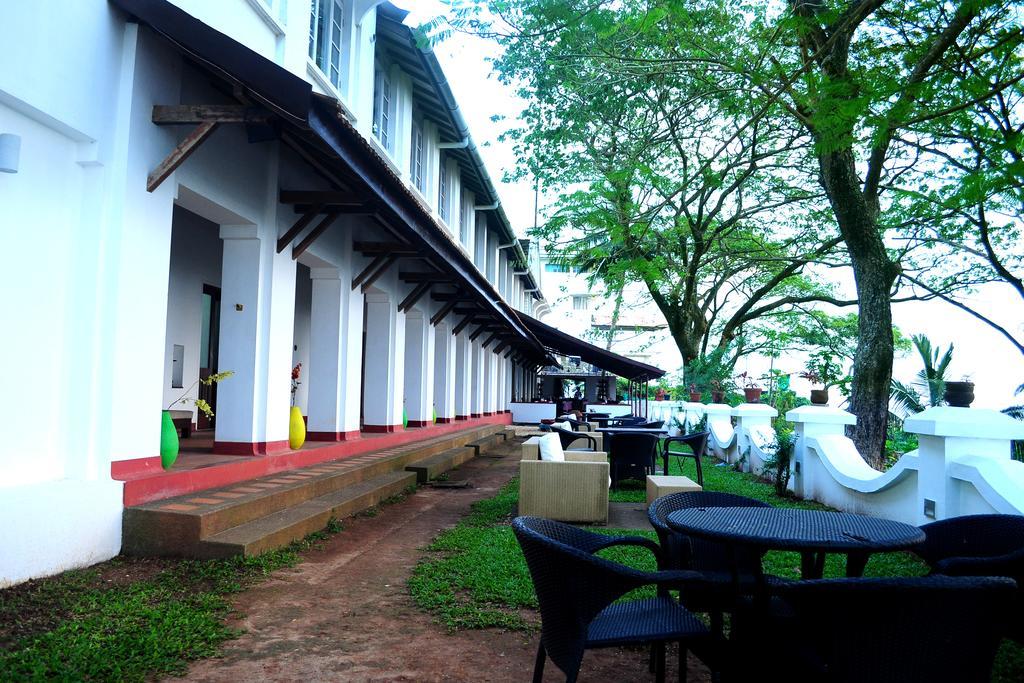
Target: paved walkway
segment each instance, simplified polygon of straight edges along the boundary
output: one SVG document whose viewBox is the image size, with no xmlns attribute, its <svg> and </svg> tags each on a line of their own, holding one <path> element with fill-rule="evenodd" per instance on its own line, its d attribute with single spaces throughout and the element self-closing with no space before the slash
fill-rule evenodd
<svg viewBox="0 0 1024 683">
<path fill-rule="evenodd" d="M 237 597 L 235 604 L 240 616 L 236 624 L 247 633 L 226 645 L 223 657 L 194 663 L 185 677 L 192 681 L 354 681 L 530 681 L 537 641 L 537 633 L 509 633 L 496 630 L 464 631 L 450 635 L 413 605 L 405 583 L 422 554 L 420 549 L 440 531 L 457 523 L 473 501 L 490 496 L 517 471 L 519 445 L 511 441 L 494 452 L 510 454 L 505 459 L 479 458 L 463 466 L 453 478 L 468 478 L 474 486 L 466 489 L 422 489 L 401 503 L 385 507 L 376 517 L 345 520 L 345 530 L 330 540 L 323 551 L 311 553 L 299 567 L 276 573 L 273 578 Z M 580 681 L 648 681 L 646 651 L 593 651 L 586 655 Z M 691 660 L 689 681 L 706 681 L 706 671 Z M 546 681 L 565 680 L 549 661 Z M 670 659 L 669 680 L 676 675 Z"/>
</svg>

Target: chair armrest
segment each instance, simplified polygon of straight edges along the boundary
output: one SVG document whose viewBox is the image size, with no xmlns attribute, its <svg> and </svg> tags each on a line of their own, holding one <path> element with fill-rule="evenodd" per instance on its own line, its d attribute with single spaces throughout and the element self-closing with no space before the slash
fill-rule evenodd
<svg viewBox="0 0 1024 683">
<path fill-rule="evenodd" d="M 608 457 L 606 452 L 596 451 L 565 451 L 564 453 L 566 462 L 588 463 L 607 463 Z"/>
<path fill-rule="evenodd" d="M 659 567 L 663 565 L 662 549 L 657 543 L 647 538 L 636 536 L 611 536 L 597 544 L 591 551 L 596 552 L 610 547 L 621 546 L 634 546 L 643 547 L 651 551 L 655 558 Z"/>
<path fill-rule="evenodd" d="M 521 445 L 521 449 L 522 453 L 521 458 L 523 460 L 540 460 L 539 449 L 539 441 L 540 437 L 535 436 L 527 439 Z"/>
<path fill-rule="evenodd" d="M 567 441 L 569 445 L 581 439 L 585 439 L 588 445 L 591 449 L 596 450 L 597 446 L 595 439 L 586 433 L 574 432 L 572 440 Z"/>
<path fill-rule="evenodd" d="M 951 576 L 1005 576 L 1013 578 L 1024 576 L 1024 552 L 1019 551 L 1012 553 L 989 557 L 956 557 L 946 558 L 935 563 L 933 568 L 935 573 Z"/>
</svg>

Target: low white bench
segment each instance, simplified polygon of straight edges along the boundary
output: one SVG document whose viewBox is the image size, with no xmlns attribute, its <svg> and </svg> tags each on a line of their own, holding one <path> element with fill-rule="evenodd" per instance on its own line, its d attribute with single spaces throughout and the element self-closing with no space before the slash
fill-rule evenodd
<svg viewBox="0 0 1024 683">
<path fill-rule="evenodd" d="M 658 498 L 674 493 L 687 492 L 697 492 L 702 491 L 702 487 L 689 478 L 684 476 L 648 475 L 646 479 L 646 497 L 648 506 Z"/>
</svg>

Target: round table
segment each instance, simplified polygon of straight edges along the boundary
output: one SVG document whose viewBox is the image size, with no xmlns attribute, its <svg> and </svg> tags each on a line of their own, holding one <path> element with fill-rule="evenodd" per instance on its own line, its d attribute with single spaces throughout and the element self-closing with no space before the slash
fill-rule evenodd
<svg viewBox="0 0 1024 683">
<path fill-rule="evenodd" d="M 735 545 L 751 547 L 762 551 L 775 550 L 796 551 L 802 553 L 801 574 L 804 579 L 822 578 L 825 554 L 830 552 L 848 555 L 846 576 L 861 576 L 871 553 L 906 549 L 925 541 L 925 535 L 918 527 L 891 520 L 848 513 L 786 508 L 736 507 L 699 507 L 674 511 L 667 516 L 668 526 L 681 533 Z"/>
</svg>

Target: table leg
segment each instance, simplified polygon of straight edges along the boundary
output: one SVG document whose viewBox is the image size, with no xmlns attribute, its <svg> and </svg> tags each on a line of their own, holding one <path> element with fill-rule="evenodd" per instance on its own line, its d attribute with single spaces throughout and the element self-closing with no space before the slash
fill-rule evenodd
<svg viewBox="0 0 1024 683">
<path fill-rule="evenodd" d="M 801 578 L 805 580 L 822 578 L 824 566 L 825 556 L 824 552 L 805 551 L 801 553 Z"/>
<path fill-rule="evenodd" d="M 856 551 L 848 553 L 847 558 L 846 577 L 860 577 L 862 576 L 869 557 L 869 553 Z"/>
<path fill-rule="evenodd" d="M 667 448 L 663 452 L 663 472 L 664 476 L 669 476 L 669 454 Z"/>
</svg>

